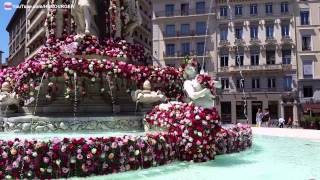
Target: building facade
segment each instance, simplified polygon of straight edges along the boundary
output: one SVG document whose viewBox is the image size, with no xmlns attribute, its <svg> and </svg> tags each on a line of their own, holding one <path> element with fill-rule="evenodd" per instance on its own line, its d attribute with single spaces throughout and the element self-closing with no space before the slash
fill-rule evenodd
<svg viewBox="0 0 320 180">
<path fill-rule="evenodd" d="M 170 0 L 153 0 L 153 6 L 154 10 L 153 15 L 153 58 L 155 59 L 154 64 L 159 65 L 177 66 L 182 63 L 186 56 L 191 56 L 196 58 L 205 71 L 212 73 L 217 72 L 213 69 L 216 67 L 213 60 L 216 58 L 215 49 L 216 51 L 215 43 L 216 39 L 215 28 L 214 30 L 215 25 L 214 8 L 209 8 L 214 6 L 214 4 L 210 5 L 210 1 L 194 1 L 178 0 L 174 1 Z"/>
<path fill-rule="evenodd" d="M 8 62 L 7 62 L 9 66 L 15 66 L 22 62 L 25 56 L 25 52 L 26 32 L 26 9 L 16 9 L 13 15 L 6 28 L 6 30 L 9 34 L 9 53 Z M 20 4 L 24 4 L 28 1 L 26 0 L 22 0 Z"/>
<path fill-rule="evenodd" d="M 218 69 L 217 73 L 222 83 L 222 89 L 219 95 L 220 112 L 223 121 L 235 123 L 244 121 L 248 119 L 249 123 L 256 124 L 256 114 L 259 108 L 264 111 L 268 109 L 272 119 L 276 120 L 280 117 L 284 117 L 287 122 L 289 118 L 298 120 L 298 106 L 294 94 L 297 88 L 297 71 L 295 47 L 295 30 L 294 1 L 285 1 L 269 0 L 265 1 L 257 0 L 251 0 L 247 1 L 240 0 L 227 2 L 226 0 L 220 0 L 217 4 L 217 43 L 218 47 L 217 56 Z"/>
<path fill-rule="evenodd" d="M 190 1 L 184 0 L 177 1 L 161 0 L 152 1 L 154 6 L 153 23 L 153 54 L 156 64 L 176 66 L 181 63 L 185 55 L 193 56 L 202 62 L 202 53 L 205 57 L 205 70 L 219 79 L 222 84 L 222 89 L 218 93 L 216 104 L 223 121 L 227 123 L 231 123 L 248 121 L 255 124 L 256 113 L 259 108 L 263 110 L 268 109 L 273 120 L 280 118 L 298 120 L 299 105 L 297 95 L 297 63 L 295 14 L 296 0 L 285 0 L 281 1 L 273 0 L 214 0 L 210 10 L 211 0 Z M 208 23 L 208 29 L 202 24 Z M 196 13 L 201 11 L 202 7 L 204 13 Z M 206 40 L 205 49 L 203 47 Z"/>
<path fill-rule="evenodd" d="M 47 15 L 47 9 L 43 8 L 28 8 L 26 12 L 26 20 L 27 24 L 26 29 L 27 27 L 26 33 L 27 31 L 26 40 L 26 53 L 25 55 L 27 59 L 28 59 L 34 55 L 44 44 L 46 35 L 46 31 L 45 22 Z M 46 0 L 27 0 L 27 6 L 44 5 L 48 3 L 48 1 Z"/>
<path fill-rule="evenodd" d="M 320 115 L 320 49 L 320 1 L 316 0 L 311 0 L 305 1 L 301 0 L 297 2 L 296 7 L 297 13 L 296 17 L 297 37 L 298 65 L 299 69 L 298 78 L 298 86 L 300 101 L 300 115 L 306 114 L 310 115 L 310 113 Z"/>
</svg>

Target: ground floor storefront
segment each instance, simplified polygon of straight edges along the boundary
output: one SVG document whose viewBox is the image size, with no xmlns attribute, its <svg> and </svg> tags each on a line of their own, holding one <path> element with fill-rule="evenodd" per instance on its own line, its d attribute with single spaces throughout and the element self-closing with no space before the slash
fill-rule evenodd
<svg viewBox="0 0 320 180">
<path fill-rule="evenodd" d="M 227 94 L 219 95 L 217 102 L 217 108 L 220 114 L 221 120 L 224 123 L 236 123 L 240 122 L 243 123 L 256 124 L 256 114 L 259 108 L 263 111 L 268 109 L 271 117 L 272 123 L 276 123 L 281 116 L 286 120 L 286 124 L 290 119 L 294 122 L 298 122 L 299 119 L 298 114 L 298 105 L 297 101 L 293 100 L 288 101 L 281 93 L 270 94 L 266 93 L 249 93 L 246 98 L 241 94 Z M 245 98 L 246 100 L 246 106 L 245 103 Z"/>
</svg>

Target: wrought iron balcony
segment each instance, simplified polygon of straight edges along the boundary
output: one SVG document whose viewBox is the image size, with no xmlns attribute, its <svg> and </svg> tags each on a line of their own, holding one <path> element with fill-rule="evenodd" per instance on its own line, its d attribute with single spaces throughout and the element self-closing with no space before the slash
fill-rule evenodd
<svg viewBox="0 0 320 180">
<path fill-rule="evenodd" d="M 209 7 L 204 9 L 189 9 L 183 10 L 167 11 L 159 11 L 155 12 L 155 16 L 156 18 L 165 17 L 173 17 L 184 16 L 201 15 L 209 14 L 213 13 L 213 10 L 210 11 Z"/>
<path fill-rule="evenodd" d="M 251 38 L 250 43 L 252 45 L 260 45 L 261 41 L 260 39 L 256 38 Z"/>
<path fill-rule="evenodd" d="M 292 65 L 290 64 L 274 64 L 270 65 L 256 65 L 258 66 L 251 65 L 235 66 L 223 67 L 219 69 L 221 73 L 226 72 L 233 72 L 237 73 L 241 71 L 242 71 L 246 73 L 250 73 L 251 72 L 255 73 L 258 71 L 262 71 L 269 72 L 267 71 L 273 72 L 288 71 L 292 70 Z"/>
<path fill-rule="evenodd" d="M 265 41 L 267 44 L 276 44 L 277 42 L 277 40 L 273 37 L 267 37 Z"/>
<path fill-rule="evenodd" d="M 282 36 L 281 42 L 284 44 L 289 44 L 293 43 L 293 39 L 289 36 Z"/>
<path fill-rule="evenodd" d="M 236 46 L 241 46 L 245 45 L 245 41 L 241 38 L 237 39 L 236 38 L 235 42 L 234 42 Z"/>
<path fill-rule="evenodd" d="M 201 36 L 205 36 L 205 31 L 204 33 L 202 32 L 197 32 L 194 30 L 190 30 L 192 31 L 186 32 L 177 31 L 173 33 L 164 33 L 164 37 L 167 38 L 185 38 L 190 37 Z"/>
<path fill-rule="evenodd" d="M 206 51 L 205 54 L 203 52 L 195 51 L 197 50 L 192 50 L 188 52 L 185 52 L 177 51 L 171 54 L 169 53 L 164 52 L 163 55 L 163 57 L 167 59 L 170 58 L 184 58 L 186 56 L 199 56 L 204 57 L 202 56 L 208 57 L 210 52 L 211 51 Z"/>
<path fill-rule="evenodd" d="M 227 40 L 220 40 L 219 42 L 219 46 L 225 47 L 230 45 L 230 42 Z"/>
</svg>

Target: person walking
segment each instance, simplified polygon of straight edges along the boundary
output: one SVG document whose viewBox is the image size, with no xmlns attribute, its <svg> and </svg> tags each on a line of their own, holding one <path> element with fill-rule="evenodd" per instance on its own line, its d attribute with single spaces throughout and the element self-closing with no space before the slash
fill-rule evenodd
<svg viewBox="0 0 320 180">
<path fill-rule="evenodd" d="M 262 120 L 263 116 L 263 113 L 261 109 L 259 108 L 256 114 L 256 119 L 257 127 L 261 127 Z"/>
<path fill-rule="evenodd" d="M 279 127 L 282 128 L 283 128 L 285 123 L 285 119 L 281 117 L 279 119 Z"/>
</svg>

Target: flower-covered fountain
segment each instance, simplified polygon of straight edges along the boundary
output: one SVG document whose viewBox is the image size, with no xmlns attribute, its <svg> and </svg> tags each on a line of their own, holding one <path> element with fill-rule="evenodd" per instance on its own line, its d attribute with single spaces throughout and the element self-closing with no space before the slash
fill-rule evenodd
<svg viewBox="0 0 320 180">
<path fill-rule="evenodd" d="M 202 162 L 214 159 L 214 155 L 241 151 L 252 145 L 252 135 L 250 127 L 245 125 L 238 125 L 228 128 L 222 128 L 217 111 L 214 107 L 215 88 L 219 88 L 219 83 L 205 74 L 197 74 L 195 62 L 188 58 L 186 64 L 180 68 L 168 67 L 156 67 L 147 65 L 144 47 L 132 42 L 132 31 L 141 24 L 138 1 L 126 0 L 105 0 L 105 27 L 100 29 L 95 23 L 93 16 L 97 14 L 94 1 L 82 0 L 63 0 L 62 3 L 74 5 L 73 10 L 64 9 L 62 19 L 57 18 L 57 9 L 50 9 L 46 22 L 48 36 L 45 46 L 32 58 L 15 67 L 0 70 L 0 83 L 1 87 L 0 104 L 4 131 L 25 132 L 37 133 L 42 132 L 66 132 L 126 130 L 147 130 L 146 134 L 138 136 L 75 138 L 32 139 L 0 140 L 0 178 L 40 179 L 63 178 L 75 176 L 85 176 L 107 174 L 157 166 L 180 160 Z M 51 0 L 51 3 L 61 3 Z"/>
</svg>

